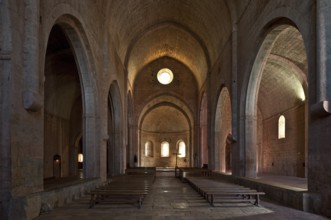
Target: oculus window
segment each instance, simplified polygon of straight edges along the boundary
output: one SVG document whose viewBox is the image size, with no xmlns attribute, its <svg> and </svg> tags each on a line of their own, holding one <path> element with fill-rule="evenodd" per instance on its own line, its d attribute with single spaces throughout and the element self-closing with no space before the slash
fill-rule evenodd
<svg viewBox="0 0 331 220">
<path fill-rule="evenodd" d="M 171 70 L 167 68 L 162 68 L 164 69 L 159 70 L 157 74 L 157 78 L 159 82 L 160 83 L 164 85 L 166 85 L 170 84 L 173 80 L 174 76 Z"/>
<path fill-rule="evenodd" d="M 161 157 L 169 157 L 169 143 L 166 141 L 165 141 L 161 143 Z"/>
</svg>

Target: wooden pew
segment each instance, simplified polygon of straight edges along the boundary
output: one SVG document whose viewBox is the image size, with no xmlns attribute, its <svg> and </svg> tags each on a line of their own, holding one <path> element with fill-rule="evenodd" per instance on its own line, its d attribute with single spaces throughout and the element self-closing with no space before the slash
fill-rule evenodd
<svg viewBox="0 0 331 220">
<path fill-rule="evenodd" d="M 183 167 L 182 168 L 178 168 L 179 170 L 179 175 L 178 175 L 182 182 L 184 182 L 186 181 L 186 177 L 191 176 L 211 176 L 212 172 L 210 169 L 202 168 L 201 168 Z"/>
<path fill-rule="evenodd" d="M 149 192 L 150 188 L 154 181 L 154 177 L 149 175 L 123 175 L 119 176 L 112 177 L 107 184 L 95 189 L 90 192 L 91 197 L 90 202 L 90 208 L 95 207 L 93 206 L 103 200 L 110 199 L 115 202 L 118 202 L 124 200 L 133 200 L 138 203 L 138 208 L 141 208 L 142 203 L 144 199 Z"/>
<path fill-rule="evenodd" d="M 102 200 L 108 198 L 118 201 L 124 199 L 133 199 L 137 198 L 138 207 L 140 210 L 143 201 L 145 197 L 148 193 L 148 190 L 134 190 L 130 189 L 122 190 L 117 189 L 115 190 L 106 190 L 98 189 L 90 192 L 91 196 L 90 204 L 90 208 L 91 208 L 102 199 Z"/>
<path fill-rule="evenodd" d="M 149 175 L 153 177 L 155 182 L 156 176 L 156 167 L 135 167 L 133 168 L 127 168 L 125 172 L 126 175 Z"/>
<path fill-rule="evenodd" d="M 256 205 L 259 206 L 260 195 L 265 195 L 265 192 L 259 192 L 255 190 L 249 188 L 234 184 L 222 182 L 219 179 L 211 177 L 187 177 L 187 180 L 191 186 L 209 202 L 211 206 L 214 206 L 215 198 L 217 196 L 219 202 L 252 202 Z"/>
<path fill-rule="evenodd" d="M 234 202 L 253 202 L 254 205 L 259 206 L 259 200 L 260 202 L 259 196 L 261 195 L 265 195 L 265 193 L 263 192 L 258 192 L 255 190 L 230 190 L 232 191 L 216 190 L 218 191 L 210 190 L 211 191 L 206 190 L 204 194 L 205 194 L 207 202 L 209 202 L 211 206 L 214 206 L 214 202 L 216 196 L 221 198 L 222 199 L 217 201 L 222 202 L 227 202 L 225 203 Z"/>
</svg>

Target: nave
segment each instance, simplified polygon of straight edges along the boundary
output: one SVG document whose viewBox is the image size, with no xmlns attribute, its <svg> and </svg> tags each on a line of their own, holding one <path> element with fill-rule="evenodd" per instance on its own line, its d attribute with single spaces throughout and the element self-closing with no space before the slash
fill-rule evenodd
<svg viewBox="0 0 331 220">
<path fill-rule="evenodd" d="M 323 219 L 327 219 L 320 216 L 286 207 L 278 205 L 262 199 L 259 207 L 249 203 L 216 204 L 213 208 L 195 191 L 191 187 L 188 183 L 184 183 L 174 176 L 174 172 L 157 172 L 156 181 L 152 186 L 150 191 L 143 202 L 141 209 L 137 209 L 137 206 L 131 203 L 116 204 L 109 201 L 104 201 L 97 204 L 92 208 L 89 208 L 90 195 L 87 195 L 78 200 L 64 206 L 43 214 L 37 219 L 40 220 L 71 219 L 78 219 L 82 220 L 87 219 L 151 219 L 266 219 L 270 220 L 275 219 L 298 219 L 302 220 Z"/>
</svg>

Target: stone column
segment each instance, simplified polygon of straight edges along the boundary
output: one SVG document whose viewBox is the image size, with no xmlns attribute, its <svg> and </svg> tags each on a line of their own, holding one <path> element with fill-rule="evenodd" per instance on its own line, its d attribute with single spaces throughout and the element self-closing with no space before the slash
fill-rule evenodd
<svg viewBox="0 0 331 220">
<path fill-rule="evenodd" d="M 132 131 L 132 152 L 131 159 L 130 163 L 132 163 L 134 167 L 135 166 L 134 159 L 134 155 L 138 156 L 137 157 L 137 161 L 139 167 L 141 158 L 139 147 L 140 145 L 140 139 L 141 133 L 138 127 L 138 125 L 137 123 L 133 123 L 131 126 L 132 130 L 131 133 Z"/>
<path fill-rule="evenodd" d="M 136 145 L 135 137 L 136 131 L 135 127 L 131 124 L 133 122 L 130 122 L 128 134 L 129 134 L 128 138 L 129 150 L 128 154 L 129 154 L 127 163 L 131 166 L 129 167 L 134 167 L 134 155 L 137 154 Z"/>
<path fill-rule="evenodd" d="M 30 111 L 36 111 L 40 110 L 42 105 L 40 92 L 40 84 L 39 61 L 39 24 L 40 20 L 39 5 L 40 5 L 39 0 L 25 0 L 25 29 L 24 52 L 24 66 L 23 71 L 24 79 L 23 100 L 24 108 Z"/>
<path fill-rule="evenodd" d="M 94 115 L 86 113 L 84 113 L 83 120 L 84 125 L 83 134 L 83 145 L 84 159 L 83 168 L 84 178 L 90 178 L 99 177 L 100 166 L 99 155 L 99 148 L 96 144 L 95 139 L 95 134 L 94 132 L 96 127 L 95 123 L 95 119 Z"/>
<path fill-rule="evenodd" d="M 231 105 L 232 115 L 232 140 L 236 140 L 238 135 L 237 128 L 237 124 L 238 122 L 237 117 L 238 111 L 237 107 L 238 103 L 237 94 L 237 81 L 238 63 L 237 61 L 238 57 L 237 52 L 238 36 L 237 23 L 233 24 L 232 33 L 232 76 L 231 101 L 232 107 Z"/>
<path fill-rule="evenodd" d="M 232 75 L 231 100 L 232 122 L 232 134 L 233 142 L 231 146 L 231 153 L 232 151 L 231 157 L 239 157 L 239 144 L 237 143 L 238 135 L 238 96 L 237 92 L 238 92 L 237 84 L 238 62 L 238 49 L 237 51 L 238 43 L 238 34 L 237 23 L 234 22 L 232 25 Z M 233 158 L 231 158 L 231 164 L 232 174 L 238 176 L 239 176 L 238 166 L 239 165 L 234 162 L 237 161 Z"/>
<path fill-rule="evenodd" d="M 329 210 L 331 205 L 329 189 L 329 179 L 325 175 L 325 167 L 330 166 L 330 134 L 328 128 L 330 121 L 330 117 L 325 117 L 331 115 L 331 30 L 331 2 L 328 0 L 316 0 L 316 89 L 316 97 L 315 104 L 310 105 L 310 114 L 311 116 L 309 122 L 308 155 L 308 192 L 303 194 L 303 210 L 305 211 L 317 213 L 322 213 L 331 215 Z"/>
<path fill-rule="evenodd" d="M 11 34 L 9 9 L 7 1 L 0 1 L 0 219 L 8 219 L 10 215 L 9 207 L 11 196 L 11 159 L 10 136 L 10 114 L 11 102 L 10 98 L 11 72 L 11 50 L 12 52 L 11 43 Z"/>
<path fill-rule="evenodd" d="M 0 219 L 7 219 L 9 214 L 8 212 L 9 208 L 9 204 L 11 196 L 11 159 L 10 136 L 10 97 L 9 93 L 10 89 L 10 81 L 4 79 L 9 79 L 10 73 L 11 72 L 10 55 L 0 50 L 0 106 L 0 181 Z M 1 8 L 0 11 L 1 14 Z"/>
<path fill-rule="evenodd" d="M 331 2 L 328 0 L 316 0 L 317 5 L 316 14 L 317 18 L 316 25 L 317 43 L 316 47 L 317 51 L 317 61 L 316 70 L 317 74 L 316 79 L 316 104 L 312 106 L 312 113 L 316 115 L 327 115 L 331 113 L 331 103 L 330 105 L 331 97 L 331 41 L 327 39 L 331 39 Z"/>
<path fill-rule="evenodd" d="M 246 129 L 245 144 L 244 154 L 245 162 L 244 169 L 245 169 L 244 173 L 245 177 L 256 178 L 256 161 L 257 153 L 256 146 L 257 138 L 256 140 L 257 134 L 257 116 L 253 115 L 246 115 L 245 120 L 245 131 Z"/>
</svg>

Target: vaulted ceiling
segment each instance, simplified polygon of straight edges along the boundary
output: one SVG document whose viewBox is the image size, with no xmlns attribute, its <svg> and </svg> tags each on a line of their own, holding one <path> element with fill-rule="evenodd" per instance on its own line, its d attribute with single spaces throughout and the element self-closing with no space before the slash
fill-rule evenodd
<svg viewBox="0 0 331 220">
<path fill-rule="evenodd" d="M 266 119 L 267 118 L 279 113 L 279 111 L 285 111 L 301 103 L 306 99 L 308 83 L 307 80 L 308 66 L 304 43 L 300 32 L 292 26 L 285 26 L 281 32 L 278 35 L 272 45 L 271 51 L 266 60 L 266 64 L 263 70 L 263 74 L 259 88 L 259 108 Z"/>
<path fill-rule="evenodd" d="M 218 57 L 222 48 L 229 39 L 231 35 L 231 18 L 229 8 L 226 0 L 214 0 L 210 1 L 192 0 L 128 0 L 124 1 L 120 0 L 113 0 L 109 5 L 110 24 L 109 31 L 111 38 L 119 56 L 128 71 L 129 84 L 133 85 L 136 76 L 139 71 L 150 63 L 158 59 L 165 57 L 170 57 L 184 64 L 191 70 L 195 77 L 199 88 L 202 86 L 206 79 L 207 74 L 213 64 Z"/>
</svg>

